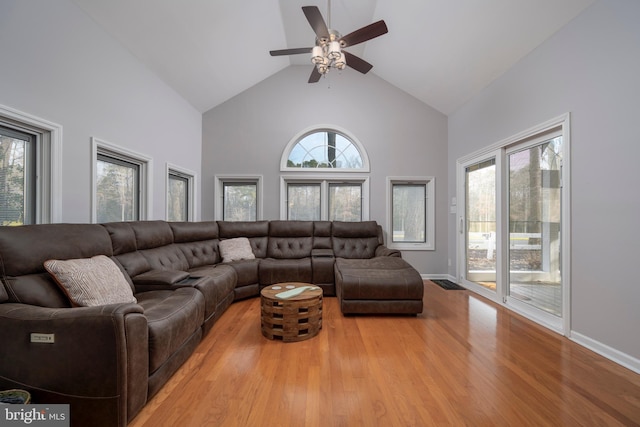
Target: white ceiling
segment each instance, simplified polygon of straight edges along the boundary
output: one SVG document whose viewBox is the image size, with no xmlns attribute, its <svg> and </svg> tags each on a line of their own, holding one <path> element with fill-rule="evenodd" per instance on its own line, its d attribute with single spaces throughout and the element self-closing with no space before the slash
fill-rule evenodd
<svg viewBox="0 0 640 427">
<path fill-rule="evenodd" d="M 389 33 L 347 50 L 374 65 L 372 73 L 446 114 L 453 112 L 596 0 L 332 0 L 329 19 L 327 0 L 74 0 L 87 14 L 196 108 L 201 112 L 207 111 L 292 64 L 311 64 L 307 55 L 276 57 L 269 56 L 269 50 L 314 46 L 315 36 L 300 8 L 307 5 L 317 5 L 330 26 L 344 35 L 383 18 L 389 29 Z M 307 85 L 307 81 L 291 81 L 291 85 Z"/>
</svg>

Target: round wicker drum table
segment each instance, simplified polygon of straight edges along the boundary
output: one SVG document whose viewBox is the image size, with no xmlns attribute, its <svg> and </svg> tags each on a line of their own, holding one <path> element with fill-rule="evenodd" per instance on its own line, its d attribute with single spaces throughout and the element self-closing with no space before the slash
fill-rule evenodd
<svg viewBox="0 0 640 427">
<path fill-rule="evenodd" d="M 322 311 L 323 293 L 321 288 L 307 283 L 290 282 L 267 286 L 261 290 L 261 325 L 262 333 L 266 338 L 288 342 L 302 341 L 316 336 L 322 327 Z"/>
</svg>

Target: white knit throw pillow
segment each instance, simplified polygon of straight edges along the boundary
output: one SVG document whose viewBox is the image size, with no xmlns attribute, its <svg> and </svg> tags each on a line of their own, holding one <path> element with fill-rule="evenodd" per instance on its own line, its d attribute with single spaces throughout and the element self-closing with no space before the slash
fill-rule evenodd
<svg viewBox="0 0 640 427">
<path fill-rule="evenodd" d="M 99 255 L 91 258 L 63 260 L 51 260 L 45 261 L 44 266 L 68 297 L 74 306 L 96 306 L 120 303 L 136 303 L 137 301 L 128 282 L 119 268 L 108 256 Z"/>
<path fill-rule="evenodd" d="M 219 248 L 223 263 L 241 260 L 256 259 L 251 247 L 248 238 L 244 237 L 234 238 L 219 241 Z"/>
</svg>

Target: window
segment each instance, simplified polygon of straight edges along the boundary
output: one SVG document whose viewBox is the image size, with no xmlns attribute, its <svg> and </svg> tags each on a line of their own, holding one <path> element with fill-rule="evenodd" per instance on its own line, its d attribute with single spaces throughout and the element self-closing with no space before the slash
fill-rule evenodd
<svg viewBox="0 0 640 427">
<path fill-rule="evenodd" d="M 33 135 L 0 126 L 0 225 L 18 225 L 35 223 L 35 209 L 36 191 L 35 187 L 36 177 L 35 139 Z"/>
<path fill-rule="evenodd" d="M 0 225 L 13 225 L 61 222 L 61 193 L 60 189 L 61 175 L 61 141 L 62 127 L 58 125 L 13 109 L 0 105 Z"/>
<path fill-rule="evenodd" d="M 329 220 L 344 221 L 362 221 L 362 185 L 359 183 L 329 183 Z"/>
<path fill-rule="evenodd" d="M 391 230 L 389 246 L 397 249 L 412 250 L 435 250 L 434 240 L 435 216 L 434 187 L 434 177 L 394 177 L 388 179 L 388 204 L 390 211 L 388 216 L 390 223 L 387 228 Z"/>
<path fill-rule="evenodd" d="M 369 172 L 368 159 L 361 144 L 344 130 L 324 126 L 322 127 L 315 127 L 304 131 L 294 137 L 285 149 L 281 162 L 281 171 L 287 171 L 294 170 L 316 172 L 320 170 Z"/>
<path fill-rule="evenodd" d="M 321 220 L 321 188 L 320 183 L 287 183 L 287 220 Z"/>
<path fill-rule="evenodd" d="M 166 217 L 168 221 L 193 221 L 195 218 L 195 173 L 180 168 L 176 166 L 167 164 L 167 210 Z"/>
<path fill-rule="evenodd" d="M 322 220 L 355 221 L 367 220 L 369 215 L 368 206 L 369 184 L 369 161 L 363 146 L 346 131 L 332 126 L 318 126 L 303 131 L 294 137 L 288 144 L 281 159 L 281 171 L 296 171 L 295 174 L 281 176 L 281 202 L 280 215 L 281 219 L 298 220 Z"/>
<path fill-rule="evenodd" d="M 258 176 L 216 176 L 216 187 L 219 197 L 216 198 L 216 208 L 217 218 L 228 221 L 255 221 L 262 218 L 262 204 L 261 200 L 262 186 L 262 177 Z"/>
<path fill-rule="evenodd" d="M 95 162 L 93 194 L 94 198 L 93 221 L 99 223 L 142 220 L 147 218 L 147 209 L 151 204 L 149 200 L 150 193 L 147 189 L 151 166 L 151 159 L 97 139 L 92 139 Z"/>
<path fill-rule="evenodd" d="M 326 220 L 349 221 L 360 221 L 368 219 L 368 206 L 363 195 L 369 192 L 369 178 L 342 177 L 338 180 L 326 179 L 314 176 L 303 179 L 297 176 L 282 176 L 281 181 L 281 193 L 286 197 L 282 200 L 281 219 L 296 220 Z"/>
</svg>

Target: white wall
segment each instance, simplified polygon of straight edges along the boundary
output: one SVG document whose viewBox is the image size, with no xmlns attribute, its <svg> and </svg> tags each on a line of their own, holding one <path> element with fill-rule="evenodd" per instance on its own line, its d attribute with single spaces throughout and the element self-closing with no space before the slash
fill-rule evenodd
<svg viewBox="0 0 640 427">
<path fill-rule="evenodd" d="M 101 29 L 73 3 L 67 0 L 1 0 L 0 5 L 0 104 L 16 109 L 63 126 L 62 220 L 66 222 L 90 222 L 90 140 L 93 136 L 152 157 L 154 169 L 153 204 L 149 219 L 159 219 L 165 217 L 165 164 L 169 162 L 199 173 L 200 167 L 202 116 Z"/>
<path fill-rule="evenodd" d="M 264 219 L 279 219 L 279 169 L 281 156 L 286 145 L 299 132 L 314 125 L 331 124 L 347 130 L 366 147 L 371 166 L 371 180 L 370 217 L 386 228 L 386 176 L 436 176 L 436 251 L 404 251 L 403 256 L 423 274 L 443 274 L 447 271 L 446 202 L 447 180 L 446 161 L 447 120 L 444 115 L 387 83 L 371 73 L 363 75 L 352 70 L 330 76 L 316 84 L 307 84 L 311 65 L 289 67 L 203 115 L 203 190 L 202 219 L 214 219 L 214 174 L 258 174 L 264 176 Z"/>
<path fill-rule="evenodd" d="M 455 163 L 458 158 L 567 112 L 571 112 L 571 227 L 571 307 L 571 325 L 573 336 L 620 359 L 629 356 L 639 364 L 640 290 L 637 271 L 640 239 L 640 210 L 638 162 L 640 158 L 640 142 L 638 122 L 640 118 L 640 2 L 633 0 L 601 0 L 585 11 L 449 118 L 449 197 L 455 195 Z M 449 257 L 455 260 L 456 237 L 454 216 L 450 216 L 449 233 Z M 455 264 L 448 273 L 455 274 Z"/>
</svg>

